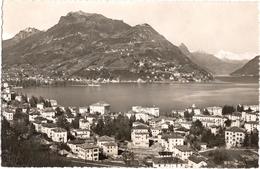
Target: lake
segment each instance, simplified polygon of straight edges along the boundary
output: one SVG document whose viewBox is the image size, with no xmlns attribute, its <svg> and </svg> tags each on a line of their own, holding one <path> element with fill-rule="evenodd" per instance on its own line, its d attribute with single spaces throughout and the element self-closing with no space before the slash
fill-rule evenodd
<svg viewBox="0 0 260 169">
<path fill-rule="evenodd" d="M 86 106 L 99 101 L 105 101 L 111 105 L 111 111 L 129 111 L 133 105 L 150 106 L 154 105 L 159 106 L 161 112 L 168 112 L 173 109 L 178 110 L 184 109 L 194 104 L 198 107 L 201 108 L 208 106 L 222 106 L 226 104 L 228 105 L 247 104 L 258 104 L 258 83 L 252 82 L 247 83 L 243 82 L 233 82 L 229 79 L 228 83 L 220 81 L 212 83 L 200 83 L 178 84 L 179 83 L 171 84 L 138 84 L 134 83 L 128 84 L 103 84 L 99 87 L 81 86 L 53 87 L 43 87 L 33 88 L 17 89 L 18 92 L 26 93 L 29 96 L 43 96 L 43 97 L 57 100 L 60 105 L 67 106 Z"/>
</svg>

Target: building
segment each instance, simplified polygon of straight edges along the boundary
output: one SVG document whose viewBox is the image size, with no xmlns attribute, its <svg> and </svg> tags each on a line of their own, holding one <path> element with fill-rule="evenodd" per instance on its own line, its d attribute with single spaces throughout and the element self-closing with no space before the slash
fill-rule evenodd
<svg viewBox="0 0 260 169">
<path fill-rule="evenodd" d="M 90 138 L 90 130 L 86 129 L 71 129 L 70 133 L 76 138 L 77 138 L 81 139 Z"/>
<path fill-rule="evenodd" d="M 35 121 L 35 118 L 40 116 L 40 113 L 36 111 L 32 112 L 29 114 L 29 120 L 30 122 Z"/>
<path fill-rule="evenodd" d="M 11 121 L 15 118 L 14 117 L 15 112 L 13 110 L 9 109 L 5 110 L 2 111 L 3 118 L 4 116 L 7 121 Z"/>
<path fill-rule="evenodd" d="M 55 110 L 51 108 L 46 108 L 41 112 L 41 116 L 49 120 L 54 121 L 55 121 Z"/>
<path fill-rule="evenodd" d="M 101 149 L 103 145 L 105 143 L 111 143 L 115 142 L 115 138 L 111 137 L 105 135 L 105 136 L 98 137 L 97 140 L 97 144 Z"/>
<path fill-rule="evenodd" d="M 240 127 L 241 125 L 241 124 L 240 120 L 232 120 L 231 123 L 231 127 Z"/>
<path fill-rule="evenodd" d="M 108 142 L 110 143 L 104 143 L 102 146 L 102 153 L 106 156 L 110 156 L 117 157 L 118 153 L 118 147 L 117 143 L 113 142 Z"/>
<path fill-rule="evenodd" d="M 225 115 L 225 118 L 226 116 L 229 120 L 233 121 L 231 120 L 241 120 L 242 116 L 243 115 L 239 112 L 234 112 L 231 114 Z"/>
<path fill-rule="evenodd" d="M 18 102 L 22 102 L 22 96 L 21 95 L 17 95 L 15 98 L 15 100 L 20 101 Z"/>
<path fill-rule="evenodd" d="M 148 148 L 149 146 L 149 132 L 148 129 L 150 128 L 144 125 L 139 125 L 137 126 L 132 128 L 131 134 L 131 138 L 132 142 L 135 147 L 139 147 Z"/>
<path fill-rule="evenodd" d="M 71 140 L 67 142 L 68 147 L 71 149 L 72 153 L 77 154 L 78 154 L 79 150 L 78 149 L 78 145 L 84 144 L 85 142 L 85 140 L 81 139 L 74 139 L 76 140 Z"/>
<path fill-rule="evenodd" d="M 142 112 L 155 117 L 159 117 L 159 107 L 154 107 L 156 106 L 150 107 L 135 106 L 133 106 L 132 109 L 132 111 L 138 113 Z"/>
<path fill-rule="evenodd" d="M 41 132 L 46 134 L 49 138 L 52 138 L 52 129 L 54 129 L 58 127 L 56 124 L 52 123 L 44 123 L 46 124 L 42 124 L 41 127 Z"/>
<path fill-rule="evenodd" d="M 78 157 L 85 160 L 96 161 L 100 160 L 99 159 L 99 149 L 97 145 L 88 143 L 83 143 L 85 144 L 81 144 L 77 145 L 78 151 Z"/>
<path fill-rule="evenodd" d="M 89 108 L 87 107 L 79 107 L 79 114 L 82 114 L 87 113 Z"/>
<path fill-rule="evenodd" d="M 210 127 L 212 125 L 220 126 L 224 126 L 224 121 L 225 123 L 226 119 L 220 116 L 203 115 L 202 115 L 194 115 L 192 118 L 193 122 L 194 121 L 198 120 L 202 122 L 203 126 L 208 127 Z"/>
<path fill-rule="evenodd" d="M 67 141 L 67 131 L 65 129 L 61 128 L 54 128 L 53 130 L 52 128 L 52 133 L 51 137 L 54 142 L 61 142 L 66 143 Z"/>
<path fill-rule="evenodd" d="M 258 111 L 259 111 L 259 105 L 244 105 L 244 110 L 249 110 L 250 109 L 255 112 Z"/>
<path fill-rule="evenodd" d="M 250 133 L 255 129 L 257 129 L 259 132 L 259 122 L 253 121 L 247 121 L 249 122 L 245 122 L 244 127 L 248 133 Z"/>
<path fill-rule="evenodd" d="M 160 132 L 161 134 L 162 130 L 160 127 L 153 127 L 155 128 L 151 128 L 151 133 L 153 137 L 155 137 L 159 135 Z"/>
<path fill-rule="evenodd" d="M 244 129 L 237 127 L 233 127 L 226 129 L 225 133 L 225 137 L 226 147 L 229 148 L 234 147 L 238 147 L 242 146 L 243 143 L 245 138 L 245 133 Z"/>
<path fill-rule="evenodd" d="M 52 107 L 56 107 L 58 105 L 56 100 L 50 99 L 52 100 L 49 100 L 50 103 Z"/>
<path fill-rule="evenodd" d="M 191 156 L 193 154 L 193 150 L 189 147 L 185 145 L 178 145 L 176 146 L 175 147 L 174 152 L 173 152 L 175 156 L 183 160 L 187 160 L 189 156 Z"/>
<path fill-rule="evenodd" d="M 201 156 L 190 155 L 192 156 L 188 157 L 188 166 L 191 168 L 200 168 L 204 167 L 203 168 L 207 167 L 207 163 L 205 158 Z"/>
<path fill-rule="evenodd" d="M 184 137 L 180 135 L 175 133 L 170 133 L 172 134 L 166 134 L 162 135 L 161 142 L 162 147 L 164 147 L 164 151 L 174 152 L 175 147 L 180 145 L 184 145 Z"/>
<path fill-rule="evenodd" d="M 145 122 L 146 122 L 150 119 L 153 119 L 151 118 L 153 117 L 148 114 L 144 112 L 136 112 L 138 113 L 134 113 L 136 120 L 141 120 L 141 119 Z"/>
<path fill-rule="evenodd" d="M 185 168 L 186 166 L 186 165 L 183 160 L 180 159 L 175 157 L 155 157 L 153 160 L 153 167 L 156 168 Z"/>
<path fill-rule="evenodd" d="M 214 106 L 212 107 L 208 107 L 206 108 L 211 115 L 218 116 L 222 116 L 222 107 Z"/>
<path fill-rule="evenodd" d="M 44 108 L 44 103 L 37 103 L 37 107 L 36 105 L 37 109 L 43 110 Z"/>
<path fill-rule="evenodd" d="M 80 119 L 79 122 L 79 128 L 82 129 L 86 129 L 90 130 L 90 127 L 91 125 L 89 121 L 85 119 Z"/>
<path fill-rule="evenodd" d="M 242 120 L 247 121 L 245 122 L 253 121 L 257 121 L 257 114 L 253 112 L 242 112 Z"/>
<path fill-rule="evenodd" d="M 96 113 L 100 113 L 102 115 L 110 112 L 110 105 L 107 103 L 102 101 L 97 103 L 96 103 L 89 106 L 90 110 L 91 115 L 92 114 Z"/>
</svg>

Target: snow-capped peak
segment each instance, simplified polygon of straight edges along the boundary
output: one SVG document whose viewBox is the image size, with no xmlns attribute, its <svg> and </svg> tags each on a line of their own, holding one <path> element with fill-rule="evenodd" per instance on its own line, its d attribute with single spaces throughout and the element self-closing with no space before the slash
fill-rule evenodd
<svg viewBox="0 0 260 169">
<path fill-rule="evenodd" d="M 225 60 L 249 60 L 253 58 L 258 54 L 256 53 L 252 53 L 254 52 L 250 53 L 249 52 L 245 53 L 242 53 L 238 54 L 222 50 L 219 51 L 219 52 L 214 55 L 220 59 Z"/>
</svg>

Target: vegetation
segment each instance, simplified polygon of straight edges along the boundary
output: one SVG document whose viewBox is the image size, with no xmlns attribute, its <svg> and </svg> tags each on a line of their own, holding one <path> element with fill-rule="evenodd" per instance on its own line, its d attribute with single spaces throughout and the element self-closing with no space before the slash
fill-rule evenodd
<svg viewBox="0 0 260 169">
<path fill-rule="evenodd" d="M 224 115 L 233 114 L 231 113 L 235 112 L 235 108 L 232 106 L 224 105 L 222 110 L 222 114 Z"/>
<path fill-rule="evenodd" d="M 115 136 L 116 139 L 121 140 L 130 140 L 131 138 L 131 122 L 129 118 L 125 116 L 121 115 L 120 115 L 115 119 L 110 119 L 112 118 L 108 116 L 107 115 L 103 121 L 103 119 L 99 119 L 96 125 L 92 127 L 93 131 L 99 135 L 103 136 L 101 135 Z"/>
</svg>

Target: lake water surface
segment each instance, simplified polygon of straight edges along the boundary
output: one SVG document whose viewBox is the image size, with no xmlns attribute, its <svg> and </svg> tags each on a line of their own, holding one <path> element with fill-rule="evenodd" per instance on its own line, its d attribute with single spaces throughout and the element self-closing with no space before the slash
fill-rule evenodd
<svg viewBox="0 0 260 169">
<path fill-rule="evenodd" d="M 197 107 L 202 108 L 208 106 L 222 106 L 226 104 L 230 105 L 245 104 L 258 104 L 258 83 L 252 82 L 246 82 L 240 83 L 236 81 L 232 83 L 229 79 L 229 83 L 219 82 L 221 83 L 201 83 L 179 84 L 134 84 L 136 83 L 128 84 L 103 84 L 98 87 L 78 86 L 56 87 L 44 87 L 21 89 L 17 89 L 18 92 L 26 93 L 29 96 L 43 96 L 43 97 L 57 100 L 60 105 L 67 106 L 86 106 L 99 101 L 105 101 L 109 103 L 112 111 L 129 111 L 133 105 L 151 106 L 154 105 L 159 106 L 161 112 L 171 111 L 173 109 L 184 109 L 195 103 Z"/>
</svg>

